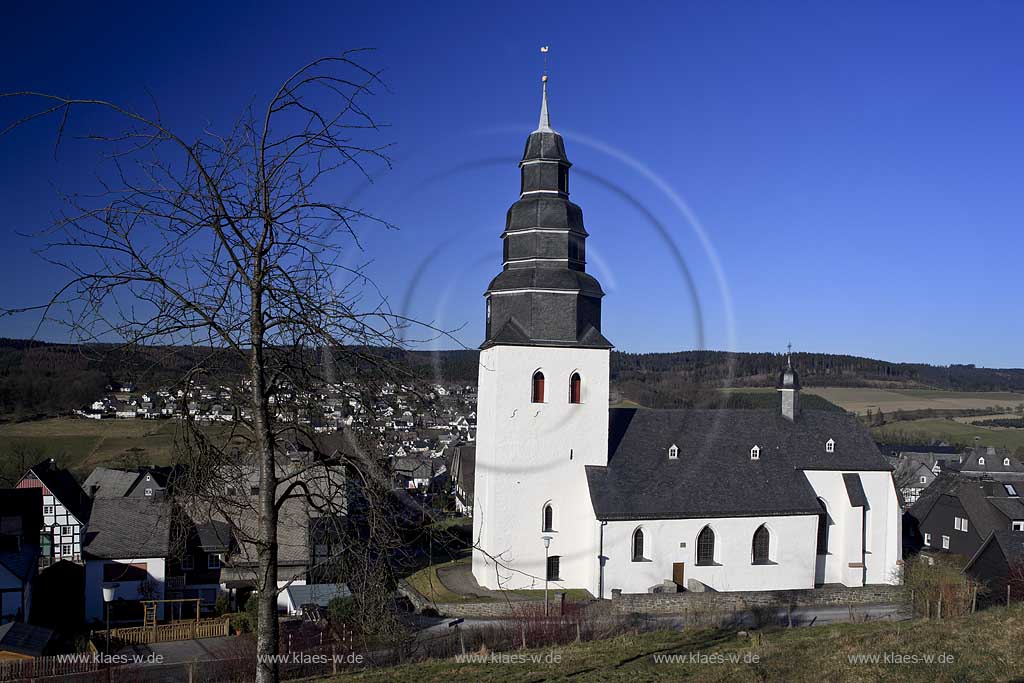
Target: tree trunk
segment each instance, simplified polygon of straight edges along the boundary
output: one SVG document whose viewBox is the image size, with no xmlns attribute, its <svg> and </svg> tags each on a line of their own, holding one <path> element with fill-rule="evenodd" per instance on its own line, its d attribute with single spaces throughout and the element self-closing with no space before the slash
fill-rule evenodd
<svg viewBox="0 0 1024 683">
<path fill-rule="evenodd" d="M 252 384 L 251 400 L 253 412 L 254 442 L 254 456 L 258 458 L 260 477 L 258 500 L 259 522 L 258 537 L 258 605 L 256 683 L 275 683 L 278 679 L 278 663 L 274 660 L 278 652 L 277 586 L 278 576 L 277 566 L 278 554 L 277 531 L 278 512 L 276 506 L 277 477 L 274 445 L 271 431 L 263 349 L 262 308 L 259 292 L 254 292 L 252 298 L 250 380 Z"/>
</svg>

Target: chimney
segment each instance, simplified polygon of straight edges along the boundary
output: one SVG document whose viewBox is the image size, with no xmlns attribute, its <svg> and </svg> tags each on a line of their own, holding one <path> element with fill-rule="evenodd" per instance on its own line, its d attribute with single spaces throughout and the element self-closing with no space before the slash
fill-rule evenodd
<svg viewBox="0 0 1024 683">
<path fill-rule="evenodd" d="M 799 415 L 800 411 L 799 399 L 800 391 L 800 384 L 797 372 L 793 369 L 791 361 L 791 354 L 787 354 L 787 366 L 780 375 L 778 390 L 780 394 L 781 402 L 781 412 L 783 417 L 790 421 L 795 421 Z"/>
</svg>

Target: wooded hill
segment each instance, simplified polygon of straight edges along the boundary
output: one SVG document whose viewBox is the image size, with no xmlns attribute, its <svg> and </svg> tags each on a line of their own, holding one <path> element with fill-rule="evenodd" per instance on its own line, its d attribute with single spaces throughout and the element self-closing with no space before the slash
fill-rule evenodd
<svg viewBox="0 0 1024 683">
<path fill-rule="evenodd" d="M 106 345 L 73 345 L 44 343 L 0 338 L 0 411 L 9 414 L 54 414 L 85 406 L 100 397 L 108 385 L 131 382 L 144 390 L 175 383 L 191 371 L 201 359 L 214 357 L 216 369 L 205 381 L 230 381 L 242 371 L 234 357 L 218 349 L 199 347 L 150 347 L 128 350 Z M 612 389 L 622 398 L 651 407 L 675 407 L 707 403 L 723 387 L 774 387 L 785 356 L 771 353 L 732 353 L 713 351 L 637 354 L 613 351 L 611 358 Z M 889 362 L 846 355 L 795 353 L 792 360 L 805 386 L 878 386 L 890 388 L 924 388 L 964 391 L 1024 391 L 1024 369 L 989 369 L 966 365 L 940 366 Z M 405 362 L 412 374 L 428 382 L 473 384 L 477 379 L 477 350 L 426 352 L 377 349 L 374 354 Z"/>
</svg>

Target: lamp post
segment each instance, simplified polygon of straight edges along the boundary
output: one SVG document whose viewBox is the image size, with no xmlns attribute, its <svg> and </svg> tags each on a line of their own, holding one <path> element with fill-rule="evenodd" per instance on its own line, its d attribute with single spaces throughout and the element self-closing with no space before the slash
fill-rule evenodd
<svg viewBox="0 0 1024 683">
<path fill-rule="evenodd" d="M 548 556 L 550 544 L 552 537 L 550 536 L 542 536 L 542 540 L 545 548 L 545 583 L 544 594 L 545 616 L 548 616 Z"/>
<path fill-rule="evenodd" d="M 110 603 L 115 599 L 116 590 L 119 586 L 119 583 L 110 583 L 102 585 L 102 595 L 105 607 L 106 615 L 106 654 L 109 661 L 110 641 Z"/>
</svg>

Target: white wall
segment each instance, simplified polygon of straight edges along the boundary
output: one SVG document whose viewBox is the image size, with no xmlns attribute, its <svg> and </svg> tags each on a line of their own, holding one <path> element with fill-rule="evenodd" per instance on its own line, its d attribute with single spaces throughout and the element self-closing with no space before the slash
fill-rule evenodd
<svg viewBox="0 0 1024 683">
<path fill-rule="evenodd" d="M 829 555 L 819 559 L 818 583 L 837 583 L 852 587 L 868 584 L 882 584 L 898 582 L 901 554 L 902 519 L 897 497 L 890 472 L 858 472 L 870 509 L 866 535 L 863 526 L 864 516 L 862 507 L 852 507 L 842 476 L 843 472 L 805 470 L 804 473 L 818 496 L 825 500 L 832 523 L 829 530 Z M 823 558 L 824 566 L 819 566 Z"/>
<path fill-rule="evenodd" d="M 673 563 L 683 562 L 685 580 L 694 579 L 718 591 L 807 589 L 814 587 L 814 564 L 817 517 L 812 515 L 793 516 L 609 522 L 604 527 L 605 580 L 603 597 L 608 598 L 612 589 L 619 589 L 626 593 L 643 593 L 673 577 Z M 696 537 L 707 524 L 715 531 L 715 566 L 696 566 Z M 769 557 L 773 565 L 752 565 L 752 543 L 754 531 L 763 523 L 770 531 Z M 645 532 L 645 562 L 632 562 L 632 533 L 639 527 Z M 599 585 L 594 584 L 590 591 L 598 596 Z"/>
<path fill-rule="evenodd" d="M 92 559 L 86 561 L 85 592 L 85 621 L 95 620 L 104 621 L 105 615 L 102 591 L 103 583 L 103 568 L 105 564 L 112 563 L 123 564 L 146 563 L 147 567 L 148 580 L 153 582 L 155 589 L 154 599 L 163 599 L 165 595 L 165 586 L 166 566 L 164 558 L 139 558 L 135 559 L 104 560 Z M 139 592 L 141 581 L 118 581 L 115 597 L 125 600 L 138 600 L 143 599 Z M 163 605 L 158 605 L 158 620 L 163 618 Z"/>
<path fill-rule="evenodd" d="M 473 552 L 473 573 L 479 583 L 488 588 L 543 588 L 546 566 L 542 535 L 552 536 L 549 554 L 560 556 L 561 586 L 586 587 L 595 584 L 597 571 L 597 537 L 584 466 L 607 464 L 609 350 L 497 346 L 480 352 L 477 440 L 474 501 L 474 540 L 480 547 Z M 532 376 L 538 368 L 545 374 L 545 403 L 531 404 Z M 582 404 L 569 404 L 569 378 L 575 370 L 582 378 Z M 549 500 L 554 508 L 554 533 L 542 533 L 542 509 Z"/>
</svg>

